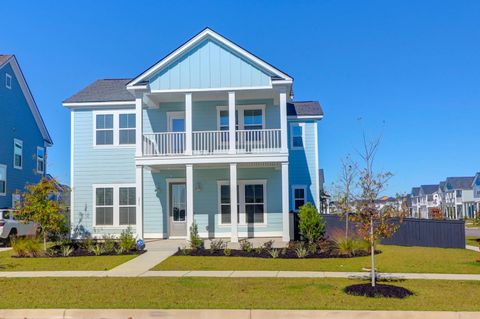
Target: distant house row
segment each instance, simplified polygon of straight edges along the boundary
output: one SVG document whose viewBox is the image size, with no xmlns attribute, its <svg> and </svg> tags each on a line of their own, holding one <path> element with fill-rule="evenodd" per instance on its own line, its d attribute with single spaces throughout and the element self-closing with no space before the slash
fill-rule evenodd
<svg viewBox="0 0 480 319">
<path fill-rule="evenodd" d="M 422 185 L 418 187 L 413 187 L 410 196 L 409 207 L 411 216 L 421 218 L 432 218 L 435 211 L 441 212 L 444 218 L 453 219 L 474 218 L 480 210 L 480 173 L 476 173 L 475 176 L 457 177 L 447 177 L 446 180 L 436 184 Z"/>
</svg>

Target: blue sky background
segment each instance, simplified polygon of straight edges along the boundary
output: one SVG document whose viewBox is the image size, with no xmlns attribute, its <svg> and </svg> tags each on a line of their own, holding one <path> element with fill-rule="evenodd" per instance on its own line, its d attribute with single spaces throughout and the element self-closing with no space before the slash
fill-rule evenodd
<svg viewBox="0 0 480 319">
<path fill-rule="evenodd" d="M 390 184 L 389 193 L 404 192 L 419 184 L 435 183 L 447 176 L 472 175 L 480 169 L 479 125 L 480 117 L 480 1 L 344 1 L 334 0 L 312 1 L 164 1 L 62 1 L 10 1 L 3 3 L 0 25 L 0 52 L 16 54 L 55 143 L 49 151 L 48 171 L 68 184 L 69 178 L 70 117 L 68 111 L 61 106 L 62 101 L 98 78 L 133 77 L 207 26 L 229 38 L 279 68 L 295 77 L 295 100 L 320 100 L 326 115 L 319 125 L 320 163 L 325 170 L 328 185 L 338 177 L 340 158 L 361 146 L 362 129 L 373 137 L 383 131 L 383 141 L 377 159 L 377 168 L 392 171 L 395 175 Z"/>
</svg>

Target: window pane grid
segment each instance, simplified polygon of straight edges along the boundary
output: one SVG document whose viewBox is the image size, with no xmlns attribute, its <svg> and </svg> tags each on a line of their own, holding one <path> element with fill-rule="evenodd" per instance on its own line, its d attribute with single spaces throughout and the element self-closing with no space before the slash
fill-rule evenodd
<svg viewBox="0 0 480 319">
<path fill-rule="evenodd" d="M 96 225 L 106 225 L 110 226 L 113 225 L 113 188 L 96 188 Z"/>
</svg>

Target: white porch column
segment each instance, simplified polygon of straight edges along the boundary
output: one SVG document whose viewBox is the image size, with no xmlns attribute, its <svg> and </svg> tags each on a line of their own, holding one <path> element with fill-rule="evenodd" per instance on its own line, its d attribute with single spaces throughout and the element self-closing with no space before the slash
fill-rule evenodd
<svg viewBox="0 0 480 319">
<path fill-rule="evenodd" d="M 136 235 L 137 239 L 144 239 L 143 222 L 143 170 L 143 166 L 136 166 L 136 228 Z"/>
<path fill-rule="evenodd" d="M 138 96 L 135 100 L 135 107 L 136 129 L 136 149 L 135 156 L 142 156 L 143 154 L 143 107 L 142 98 Z"/>
<path fill-rule="evenodd" d="M 237 164 L 233 162 L 230 166 L 230 199 L 231 221 L 231 242 L 235 243 L 238 242 L 238 218 L 237 207 L 238 203 L 237 192 Z"/>
<path fill-rule="evenodd" d="M 283 234 L 282 238 L 284 242 L 290 241 L 289 226 L 289 183 L 288 169 L 289 165 L 288 163 L 281 163 L 282 185 L 282 218 L 283 230 Z"/>
<path fill-rule="evenodd" d="M 185 93 L 185 129 L 186 133 L 185 144 L 185 152 L 188 156 L 192 154 L 192 95 L 191 93 L 187 93 L 186 95 Z"/>
<path fill-rule="evenodd" d="M 192 225 L 194 220 L 193 205 L 193 165 L 191 164 L 187 164 L 186 167 L 186 208 L 187 212 L 186 216 L 187 222 L 187 236 L 189 239 L 190 235 L 190 228 Z"/>
<path fill-rule="evenodd" d="M 228 105 L 229 127 L 229 154 L 234 154 L 236 151 L 236 129 L 235 108 L 235 92 L 228 92 Z"/>
<path fill-rule="evenodd" d="M 279 108 L 280 106 L 280 117 L 281 139 L 281 151 L 286 153 L 287 151 L 288 153 L 288 131 L 287 124 L 287 99 L 286 92 L 280 92 L 280 100 L 279 98 L 280 103 Z"/>
</svg>

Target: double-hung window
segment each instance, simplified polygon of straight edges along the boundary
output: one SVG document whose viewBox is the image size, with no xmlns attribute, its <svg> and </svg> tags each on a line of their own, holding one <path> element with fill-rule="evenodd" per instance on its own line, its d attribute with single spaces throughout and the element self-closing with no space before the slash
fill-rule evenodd
<svg viewBox="0 0 480 319">
<path fill-rule="evenodd" d="M 136 141 L 136 116 L 134 111 L 127 110 L 123 111 L 98 111 L 94 112 L 94 146 L 125 146 L 134 145 Z"/>
<path fill-rule="evenodd" d="M 36 158 L 37 162 L 37 173 L 42 174 L 45 172 L 45 148 L 43 147 L 37 147 L 37 154 Z"/>
<path fill-rule="evenodd" d="M 22 169 L 23 163 L 23 143 L 21 140 L 15 139 L 14 140 L 14 168 L 18 169 Z"/>
<path fill-rule="evenodd" d="M 237 220 L 240 225 L 251 224 L 264 224 L 266 221 L 266 201 L 265 197 L 266 185 L 265 181 L 238 181 L 237 190 Z M 220 224 L 231 224 L 231 208 L 230 187 L 228 182 L 219 182 L 219 204 Z"/>
<path fill-rule="evenodd" d="M 293 192 L 294 210 L 297 211 L 298 211 L 300 207 L 304 205 L 306 202 L 306 187 L 304 186 L 293 186 Z"/>
<path fill-rule="evenodd" d="M 219 130 L 224 131 L 228 131 L 229 129 L 229 121 L 228 110 L 219 110 L 219 120 L 218 118 L 219 124 Z M 236 111 L 235 114 L 236 131 L 237 129 L 238 131 L 238 111 Z"/>
<path fill-rule="evenodd" d="M 102 185 L 94 185 L 93 189 L 95 197 L 94 200 L 94 226 L 101 227 L 124 227 L 130 225 L 136 225 L 136 188 L 131 184 Z"/>
<path fill-rule="evenodd" d="M 114 145 L 114 133 L 113 118 L 113 114 L 96 114 L 96 145 Z"/>
<path fill-rule="evenodd" d="M 263 184 L 246 184 L 245 187 L 245 205 L 246 223 L 264 223 L 264 188 Z"/>
<path fill-rule="evenodd" d="M 291 148 L 294 149 L 302 149 L 304 146 L 304 124 L 302 123 L 291 123 L 291 127 L 290 125 L 291 130 L 290 135 L 291 133 Z"/>
<path fill-rule="evenodd" d="M 265 105 L 237 105 L 236 107 L 235 116 L 236 130 L 259 130 L 264 128 L 265 118 Z M 217 106 L 218 125 L 218 129 L 224 131 L 229 130 L 229 114 L 227 106 Z"/>
<path fill-rule="evenodd" d="M 0 195 L 4 196 L 5 194 L 6 196 L 7 175 L 7 166 L 2 164 L 0 164 Z"/>
<path fill-rule="evenodd" d="M 243 129 L 248 130 L 259 130 L 263 128 L 263 113 L 262 109 L 245 109 L 243 113 Z"/>
<path fill-rule="evenodd" d="M 101 188 L 96 188 L 95 193 L 96 195 L 95 220 L 96 225 L 101 226 L 113 226 L 114 222 L 113 218 L 114 212 L 114 187 L 103 187 Z"/>
<path fill-rule="evenodd" d="M 119 225 L 136 225 L 136 191 L 135 187 L 119 187 Z"/>
<path fill-rule="evenodd" d="M 119 144 L 135 144 L 135 129 L 136 123 L 135 114 L 131 113 L 132 114 L 119 114 Z"/>
</svg>

